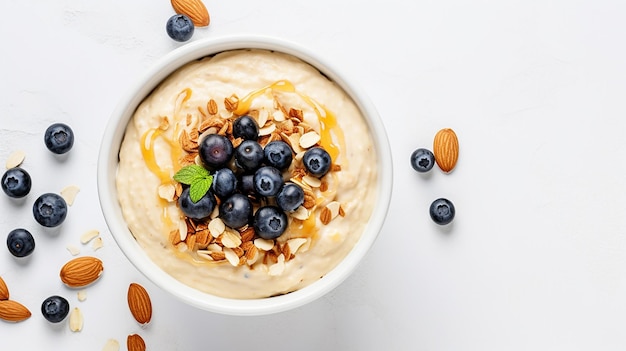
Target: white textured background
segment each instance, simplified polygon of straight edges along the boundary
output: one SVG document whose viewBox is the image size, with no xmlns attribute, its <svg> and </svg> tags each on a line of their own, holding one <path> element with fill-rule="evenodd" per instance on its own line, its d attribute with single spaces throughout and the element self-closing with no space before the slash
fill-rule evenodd
<svg viewBox="0 0 626 351">
<path fill-rule="evenodd" d="M 0 350 L 100 350 L 110 337 L 119 340 L 124 351 L 127 333 L 140 333 L 151 350 L 626 350 L 626 216 L 625 176 L 626 2 L 620 0 L 386 1 L 204 1 L 213 17 L 210 27 L 197 29 L 192 40 L 235 34 L 264 34 L 291 40 L 315 50 L 359 80 L 384 119 L 394 155 L 394 192 L 388 220 L 374 248 L 356 274 L 327 296 L 298 310 L 265 317 L 227 317 L 190 308 L 156 288 L 129 264 L 106 229 L 96 195 L 96 159 L 103 128 L 123 91 L 157 59 L 179 46 L 165 34 L 165 22 L 173 12 L 168 1 L 1 0 L 0 117 L 0 158 L 3 162 L 12 151 L 22 149 L 28 154 L 24 166 L 33 175 L 33 191 L 21 204 L 0 196 L 0 272 L 14 297 L 32 310 L 34 316 L 19 324 L 0 323 Z M 447 176 L 436 170 L 425 178 L 412 171 L 408 157 L 416 147 L 430 147 L 435 132 L 446 126 L 457 130 L 462 152 L 456 170 Z M 64 247 L 70 243 L 105 260 L 106 273 L 96 285 L 88 288 L 88 300 L 78 303 L 75 292 L 61 285 L 57 269 L 71 257 Z M 59 233 L 41 231 L 29 210 L 38 193 L 58 190 L 73 183 L 82 188 Z M 43 319 L 38 309 L 45 296 L 62 294 L 85 313 L 83 332 L 71 333 L 67 325 L 52 326 Z M 45 127 L 58 120 L 70 124 L 76 132 L 76 143 L 68 159 L 59 161 L 46 150 L 42 140 Z M 134 280 L 149 288 L 155 309 L 152 323 L 144 329 L 135 324 L 126 305 L 126 287 Z M 4 235 L 17 226 L 32 230 L 38 245 L 31 259 L 17 262 L 4 247 Z M 457 204 L 457 219 L 444 231 L 431 222 L 427 209 L 432 200 L 443 195 Z M 90 229 L 99 229 L 106 246 L 96 252 L 78 242 L 80 234 Z"/>
</svg>

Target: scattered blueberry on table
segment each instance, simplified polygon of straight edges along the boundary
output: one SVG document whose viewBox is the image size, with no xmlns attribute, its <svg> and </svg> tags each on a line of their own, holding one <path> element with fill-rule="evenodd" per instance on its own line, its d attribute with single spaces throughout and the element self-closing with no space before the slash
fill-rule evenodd
<svg viewBox="0 0 626 351">
<path fill-rule="evenodd" d="M 22 228 L 18 228 L 13 230 L 8 234 L 7 239 L 7 246 L 9 251 L 13 256 L 18 257 L 25 257 L 30 255 L 34 251 L 35 247 L 35 243 L 34 239 L 32 235 L 28 230 Z"/>
<path fill-rule="evenodd" d="M 22 168 L 18 167 L 14 167 L 9 169 L 3 174 L 1 182 L 3 191 L 10 197 L 15 198 L 23 198 L 30 192 L 32 184 L 32 179 L 28 172 Z"/>
<path fill-rule="evenodd" d="M 47 128 L 44 135 L 44 141 L 47 148 L 52 152 L 56 154 L 64 154 L 68 152 L 72 149 L 74 142 L 74 135 L 73 131 L 67 124 L 61 123 L 54 123 Z"/>
<path fill-rule="evenodd" d="M 64 320 L 67 315 L 68 315 L 70 306 L 68 300 L 63 297 L 56 295 L 54 295 L 49 297 L 44 300 L 41 306 L 41 311 L 45 319 L 52 323 L 58 323 Z"/>
</svg>

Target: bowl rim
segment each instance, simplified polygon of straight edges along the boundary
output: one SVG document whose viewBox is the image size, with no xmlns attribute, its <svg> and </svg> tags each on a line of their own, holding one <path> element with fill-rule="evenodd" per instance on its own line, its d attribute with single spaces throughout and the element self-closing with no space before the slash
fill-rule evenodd
<svg viewBox="0 0 626 351">
<path fill-rule="evenodd" d="M 232 35 L 215 38 L 200 39 L 177 48 L 160 58 L 122 94 L 121 98 L 110 117 L 101 140 L 97 166 L 97 187 L 100 206 L 106 223 L 119 248 L 135 268 L 158 287 L 188 304 L 201 309 L 221 314 L 247 316 L 272 314 L 289 310 L 302 306 L 328 293 L 342 283 L 357 267 L 374 243 L 382 229 L 391 202 L 393 171 L 390 145 L 383 122 L 373 104 L 360 89 L 360 85 L 344 73 L 338 74 L 337 69 L 312 51 L 293 42 L 273 37 L 257 35 Z M 281 52 L 297 57 L 313 66 L 342 88 L 353 100 L 365 118 L 376 146 L 378 161 L 378 202 L 361 237 L 343 260 L 321 279 L 301 289 L 284 295 L 253 299 L 230 299 L 209 294 L 190 287 L 172 277 L 153 262 L 134 238 L 124 221 L 117 199 L 115 181 L 119 151 L 124 132 L 134 112 L 144 98 L 163 80 L 185 63 L 222 52 L 237 49 L 263 49 Z"/>
</svg>

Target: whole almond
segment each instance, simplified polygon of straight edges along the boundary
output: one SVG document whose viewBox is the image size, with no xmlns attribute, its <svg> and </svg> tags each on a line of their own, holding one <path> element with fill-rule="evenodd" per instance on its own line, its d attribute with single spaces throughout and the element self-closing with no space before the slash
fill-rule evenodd
<svg viewBox="0 0 626 351">
<path fill-rule="evenodd" d="M 128 335 L 127 340 L 127 350 L 130 351 L 145 351 L 146 347 L 145 342 L 141 336 L 137 334 L 131 334 L 133 335 Z"/>
<path fill-rule="evenodd" d="M 434 138 L 433 149 L 433 153 L 437 164 L 441 170 L 447 173 L 452 171 L 457 162 L 459 154 L 459 148 L 458 139 L 455 132 L 449 128 L 439 130 Z"/>
<path fill-rule="evenodd" d="M 0 300 L 0 319 L 10 322 L 19 322 L 29 318 L 31 316 L 31 312 L 27 308 L 21 304 L 13 300 Z"/>
<path fill-rule="evenodd" d="M 131 283 L 129 286 L 127 296 L 128 305 L 131 313 L 137 322 L 143 325 L 149 323 L 151 319 L 152 313 L 152 309 L 151 300 L 145 288 L 137 283 Z"/>
<path fill-rule="evenodd" d="M 190 18 L 195 26 L 199 27 L 208 26 L 210 22 L 210 17 L 207 9 L 204 4 L 201 0 L 171 0 L 171 4 L 176 13 L 185 15 Z"/>
<path fill-rule="evenodd" d="M 7 286 L 4 280 L 0 276 L 0 300 L 8 300 L 9 298 L 9 291 Z"/>
<path fill-rule="evenodd" d="M 63 283 L 72 288 L 80 288 L 94 283 L 101 275 L 103 271 L 103 265 L 101 260 L 95 257 L 87 256 L 78 257 L 67 262 L 60 270 L 60 277 Z"/>
</svg>

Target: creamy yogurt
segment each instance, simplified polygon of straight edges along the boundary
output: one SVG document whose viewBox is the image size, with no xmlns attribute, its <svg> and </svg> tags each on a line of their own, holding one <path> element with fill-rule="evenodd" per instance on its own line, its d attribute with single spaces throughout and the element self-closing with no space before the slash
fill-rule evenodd
<svg viewBox="0 0 626 351">
<path fill-rule="evenodd" d="M 187 64 L 164 80 L 138 107 L 127 128 L 119 155 L 119 166 L 116 179 L 119 201 L 130 231 L 152 260 L 166 272 L 185 284 L 204 292 L 224 297 L 240 299 L 261 298 L 292 292 L 316 281 L 332 270 L 349 252 L 358 240 L 368 222 L 377 198 L 376 154 L 367 123 L 350 97 L 340 88 L 310 65 L 290 55 L 264 50 L 228 51 Z M 285 179 L 301 184 L 308 194 L 308 204 L 290 215 L 288 231 L 274 241 L 252 240 L 242 230 L 222 229 L 215 220 L 218 211 L 195 231 L 189 228 L 194 227 L 178 208 L 175 199 L 181 187 L 171 178 L 182 166 L 194 162 L 193 144 L 207 133 L 228 133 L 228 122 L 245 113 L 253 116 L 262 126 L 262 140 L 281 139 L 291 143 L 296 156 L 291 168 L 284 173 Z M 318 182 L 306 176 L 297 164 L 307 145 L 298 145 L 300 136 L 309 132 L 332 155 L 333 169 Z"/>
</svg>

